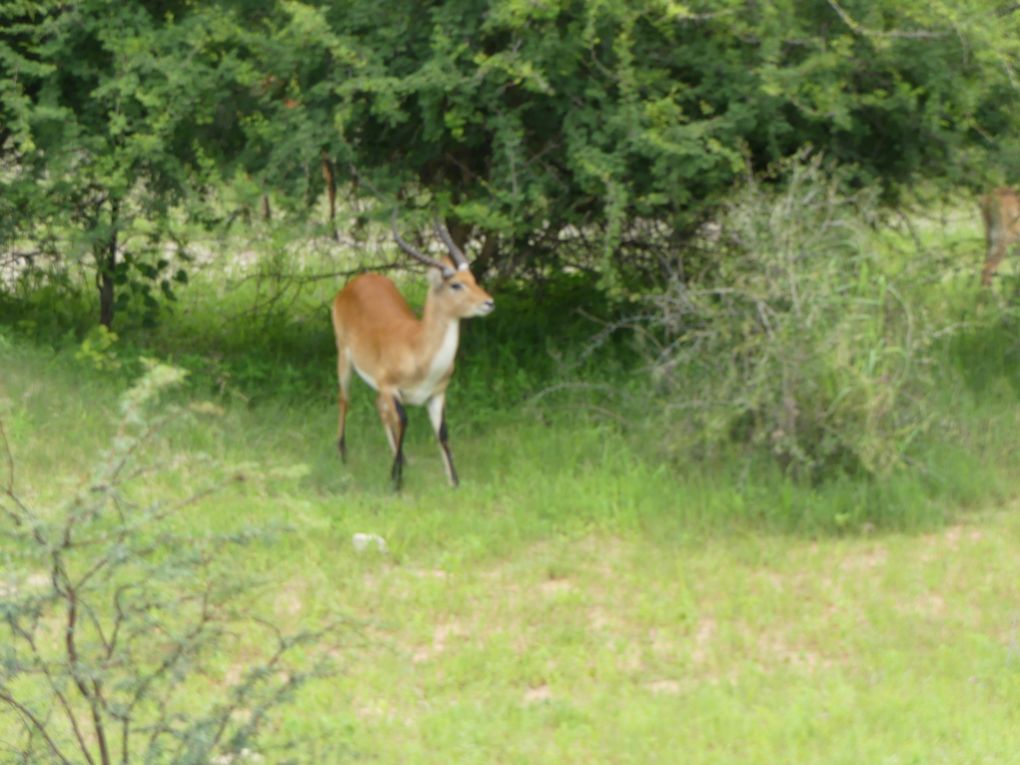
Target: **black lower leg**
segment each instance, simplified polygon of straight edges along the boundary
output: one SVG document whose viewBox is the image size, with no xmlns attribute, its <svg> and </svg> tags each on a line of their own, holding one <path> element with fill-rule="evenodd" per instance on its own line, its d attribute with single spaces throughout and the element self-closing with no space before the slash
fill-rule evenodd
<svg viewBox="0 0 1020 765">
<path fill-rule="evenodd" d="M 343 464 L 347 462 L 347 451 L 346 447 L 345 434 L 341 434 L 338 440 L 337 445 Z"/>
<path fill-rule="evenodd" d="M 445 416 L 440 425 L 438 436 L 440 444 L 445 456 L 449 472 L 449 477 L 451 484 L 455 487 L 459 485 L 459 480 L 455 468 L 451 451 L 448 442 L 448 434 Z"/>
<path fill-rule="evenodd" d="M 402 482 L 403 454 L 399 453 L 394 458 L 391 470 L 391 479 L 394 485 L 394 488 L 398 490 L 401 488 Z"/>
<path fill-rule="evenodd" d="M 394 488 L 399 490 L 402 482 L 402 472 L 404 460 L 403 455 L 403 443 L 407 422 L 407 414 L 402 404 L 398 399 L 394 398 L 394 403 L 399 422 L 398 429 L 395 440 L 396 445 L 394 461 L 391 471 L 391 478 L 394 484 Z"/>
</svg>

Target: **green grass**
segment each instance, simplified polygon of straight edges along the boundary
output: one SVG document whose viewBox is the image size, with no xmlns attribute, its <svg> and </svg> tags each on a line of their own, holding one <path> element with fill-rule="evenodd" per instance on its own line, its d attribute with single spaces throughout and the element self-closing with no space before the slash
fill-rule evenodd
<svg viewBox="0 0 1020 765">
<path fill-rule="evenodd" d="M 195 529 L 285 522 L 293 529 L 281 539 L 240 552 L 239 567 L 272 573 L 258 608 L 286 624 L 309 626 L 338 612 L 354 619 L 337 677 L 309 686 L 276 720 L 273 735 L 298 740 L 298 762 L 360 760 L 397 763 L 674 762 L 716 763 L 1007 762 L 1020 750 L 1020 632 L 1020 517 L 1012 506 L 964 517 L 948 508 L 919 522 L 928 532 L 831 535 L 831 524 L 790 523 L 775 518 L 813 497 L 809 489 L 730 482 L 724 473 L 674 476 L 608 424 L 581 420 L 554 424 L 500 414 L 485 426 L 453 427 L 464 487 L 449 491 L 423 415 L 413 416 L 407 488 L 398 496 L 389 491 L 384 441 L 363 390 L 351 423 L 352 464 L 342 467 L 333 451 L 331 402 L 271 400 L 258 405 L 226 405 L 222 416 L 170 432 L 168 452 L 207 452 L 223 463 L 307 464 L 308 474 L 259 488 L 238 487 L 194 509 Z M 17 452 L 18 486 L 41 500 L 70 493 L 112 430 L 115 399 L 123 384 L 56 353 L 7 342 L 2 352 L 4 417 Z M 383 535 L 391 552 L 356 554 L 349 539 L 358 530 Z M 149 491 L 202 478 L 187 473 L 164 476 Z M 829 502 L 856 491 L 830 486 Z"/>
<path fill-rule="evenodd" d="M 573 315 L 537 312 L 510 296 L 490 320 L 470 323 L 449 402 L 451 441 L 464 485 L 451 492 L 424 411 L 412 409 L 404 492 L 390 490 L 388 450 L 366 386 L 358 386 L 349 425 L 350 463 L 342 466 L 336 453 L 333 362 L 323 285 L 263 323 L 242 320 L 246 297 L 197 283 L 183 293 L 175 315 L 154 331 L 128 327 L 109 353 L 76 357 L 82 334 L 31 323 L 0 333 L 0 413 L 15 451 L 18 492 L 41 507 L 74 493 L 115 430 L 117 401 L 147 353 L 185 365 L 192 376 L 175 400 L 209 399 L 219 410 L 170 427 L 155 454 L 208 455 L 220 465 L 305 466 L 299 474 L 235 485 L 192 509 L 186 519 L 195 532 L 286 525 L 289 531 L 231 553 L 238 570 L 261 573 L 266 581 L 251 608 L 289 627 L 314 627 L 340 614 L 350 621 L 340 638 L 340 674 L 308 686 L 275 716 L 269 741 L 295 740 L 291 761 L 407 763 L 1001 763 L 1015 761 L 1020 750 L 1020 520 L 1015 466 L 1020 418 L 1011 324 L 996 321 L 953 336 L 941 355 L 945 377 L 931 405 L 940 421 L 917 453 L 916 468 L 877 481 L 844 476 L 813 485 L 793 482 L 760 455 L 740 450 L 709 460 L 666 458 L 653 400 L 634 400 L 643 387 L 626 344 L 612 345 L 582 361 L 568 356 L 588 326 Z M 567 390 L 529 405 L 532 396 L 557 381 L 565 367 L 573 379 L 623 390 L 613 417 L 585 391 Z M 207 477 L 195 467 L 171 467 L 137 488 L 143 500 L 201 486 Z M 355 553 L 350 537 L 359 531 L 383 535 L 390 552 Z M 268 763 L 286 759 L 268 748 Z"/>
</svg>

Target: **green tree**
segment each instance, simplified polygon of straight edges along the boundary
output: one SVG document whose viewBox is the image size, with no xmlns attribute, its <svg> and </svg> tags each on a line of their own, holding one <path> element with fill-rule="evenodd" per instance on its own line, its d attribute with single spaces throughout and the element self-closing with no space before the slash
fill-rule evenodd
<svg viewBox="0 0 1020 765">
<path fill-rule="evenodd" d="M 98 276 L 104 324 L 112 320 L 117 282 L 172 287 L 154 242 L 166 234 L 169 207 L 240 176 L 275 196 L 302 218 L 323 190 L 340 182 L 389 209 L 395 202 L 442 209 L 461 242 L 472 232 L 482 243 L 482 265 L 517 274 L 523 268 L 586 267 L 614 285 L 670 274 L 680 246 L 749 173 L 757 173 L 809 146 L 847 169 L 851 185 L 879 187 L 884 201 L 893 202 L 920 182 L 979 186 L 1020 172 L 1020 128 L 1014 79 L 1020 43 L 1020 14 L 995 0 L 832 0 L 752 2 L 745 0 L 435 0 L 428 3 L 312 0 L 119 3 L 108 0 L 10 0 L 0 3 L 0 37 L 3 197 L 19 222 L 0 231 L 9 240 L 46 224 L 76 226 L 71 250 L 91 254 Z M 141 218 L 151 230 L 149 255 L 142 259 L 122 237 Z"/>
<path fill-rule="evenodd" d="M 218 26 L 216 8 L 190 14 L 191 3 L 124 3 L 107 0 L 80 0 L 70 3 L 45 1 L 0 4 L 0 58 L 5 70 L 0 98 L 4 170 L 2 194 L 17 211 L 18 229 L 7 231 L 8 241 L 18 236 L 41 244 L 57 257 L 72 260 L 90 258 L 96 276 L 100 323 L 110 327 L 116 311 L 135 295 L 149 316 L 156 307 L 155 288 L 172 298 L 172 283 L 187 279 L 182 270 L 172 275 L 161 245 L 170 226 L 170 207 L 213 181 L 215 166 L 204 154 L 201 133 L 213 130 L 219 115 L 217 96 L 225 38 L 233 28 Z"/>
<path fill-rule="evenodd" d="M 659 0 L 528 2 L 521 0 L 457 0 L 388 4 L 354 0 L 344 3 L 286 2 L 259 16 L 242 45 L 271 86 L 260 93 L 258 113 L 245 124 L 248 151 L 265 163 L 259 171 L 268 184 L 285 193 L 314 196 L 320 152 L 334 158 L 339 172 L 366 194 L 426 193 L 458 223 L 481 231 L 491 260 L 501 244 L 500 263 L 526 253 L 550 267 L 566 261 L 563 232 L 583 233 L 585 250 L 603 255 L 594 265 L 610 277 L 625 262 L 646 273 L 713 210 L 747 172 L 762 170 L 806 145 L 857 171 L 851 176 L 858 185 L 878 185 L 888 201 L 922 179 L 981 185 L 991 165 L 1017 155 L 1015 91 L 1010 75 L 1017 58 L 1017 17 L 992 2 L 802 2 L 749 3 L 744 0 L 680 3 Z M 664 246 L 650 258 L 643 254 L 657 241 Z"/>
</svg>

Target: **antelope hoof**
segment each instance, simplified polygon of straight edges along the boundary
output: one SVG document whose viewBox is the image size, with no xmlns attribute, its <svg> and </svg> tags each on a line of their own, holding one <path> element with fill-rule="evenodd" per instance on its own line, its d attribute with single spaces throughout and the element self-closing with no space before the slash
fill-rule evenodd
<svg viewBox="0 0 1020 765">
<path fill-rule="evenodd" d="M 391 471 L 391 478 L 393 485 L 394 491 L 400 491 L 402 484 L 402 477 L 403 459 L 398 456 L 394 461 Z"/>
</svg>

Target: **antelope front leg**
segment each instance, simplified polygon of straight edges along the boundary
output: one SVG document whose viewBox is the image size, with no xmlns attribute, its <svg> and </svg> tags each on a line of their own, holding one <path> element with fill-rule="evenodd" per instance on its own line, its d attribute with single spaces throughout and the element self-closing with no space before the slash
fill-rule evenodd
<svg viewBox="0 0 1020 765">
<path fill-rule="evenodd" d="M 448 442 L 448 435 L 445 417 L 445 393 L 438 393 L 428 400 L 427 407 L 430 420 L 440 445 L 447 477 L 452 487 L 456 487 L 460 484 L 455 468 L 451 451 Z"/>
</svg>

